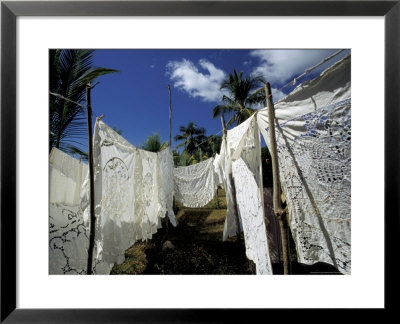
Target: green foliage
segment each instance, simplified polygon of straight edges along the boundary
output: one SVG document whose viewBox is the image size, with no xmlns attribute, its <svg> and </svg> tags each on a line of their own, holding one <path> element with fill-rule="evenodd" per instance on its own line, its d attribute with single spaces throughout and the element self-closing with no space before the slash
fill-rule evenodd
<svg viewBox="0 0 400 324">
<path fill-rule="evenodd" d="M 148 136 L 146 142 L 140 147 L 143 149 L 152 152 L 158 152 L 168 147 L 168 142 L 163 142 L 162 144 L 159 136 L 159 132 L 157 132 L 152 135 Z"/>
<path fill-rule="evenodd" d="M 222 142 L 222 136 L 214 135 L 210 135 L 205 143 L 204 151 L 206 158 L 212 157 L 215 154 L 220 152 L 220 150 Z"/>
<path fill-rule="evenodd" d="M 263 77 L 258 75 L 243 75 L 243 70 L 238 74 L 235 69 L 232 74 L 231 72 L 221 85 L 221 89 L 227 91 L 229 95 L 223 95 L 222 100 L 222 104 L 213 108 L 212 114 L 213 118 L 229 113 L 233 113 L 233 115 L 226 124 L 227 126 L 240 124 L 251 116 L 255 111 L 254 106 L 261 103 L 265 102 L 265 95 L 263 95 L 263 89 L 257 89 L 263 86 L 264 82 L 265 82 Z"/>
<path fill-rule="evenodd" d="M 115 127 L 114 125 L 112 129 L 117 133 L 120 135 L 122 135 L 123 131 L 121 129 L 117 129 L 116 125 Z"/>
<path fill-rule="evenodd" d="M 110 69 L 102 67 L 93 67 L 93 54 L 94 50 L 83 50 L 85 49 L 72 50 L 53 49 L 49 51 L 49 68 L 50 72 L 49 81 L 49 91 L 60 95 L 72 101 L 65 100 L 49 94 L 49 149 L 56 147 L 68 153 L 76 145 L 83 145 L 78 141 L 87 138 L 87 134 L 86 109 L 80 105 L 84 105 L 86 98 L 86 85 L 95 80 L 102 75 L 118 72 L 117 70 Z"/>
<path fill-rule="evenodd" d="M 177 165 L 175 166 L 186 166 L 191 165 L 197 163 L 197 160 L 194 155 L 190 155 L 188 152 L 184 151 L 182 153 L 177 160 Z"/>
<path fill-rule="evenodd" d="M 179 129 L 181 134 L 176 135 L 174 138 L 175 141 L 180 141 L 182 142 L 175 147 L 177 148 L 184 147 L 184 151 L 186 151 L 189 155 L 193 155 L 196 151 L 200 149 L 204 152 L 206 146 L 203 142 L 208 138 L 205 135 L 206 129 L 201 127 L 196 127 L 196 123 L 190 122 L 187 127 L 181 125 Z"/>
<path fill-rule="evenodd" d="M 69 154 L 73 156 L 78 156 L 78 159 L 82 159 L 80 160 L 84 161 L 88 162 L 88 152 L 85 152 L 76 147 L 72 145 L 70 145 L 68 151 Z"/>
</svg>

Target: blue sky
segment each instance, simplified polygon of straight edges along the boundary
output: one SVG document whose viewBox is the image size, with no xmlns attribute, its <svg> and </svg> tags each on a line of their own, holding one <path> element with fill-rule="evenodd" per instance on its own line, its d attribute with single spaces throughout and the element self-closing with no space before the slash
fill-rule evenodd
<svg viewBox="0 0 400 324">
<path fill-rule="evenodd" d="M 99 78 L 100 83 L 92 90 L 92 104 L 94 116 L 105 115 L 103 120 L 111 127 L 115 126 L 123 131 L 122 136 L 135 146 L 141 146 L 149 135 L 159 132 L 162 141 L 168 141 L 169 133 L 169 102 L 168 85 L 171 85 L 172 101 L 172 149 L 177 145 L 173 138 L 179 131 L 179 127 L 192 121 L 200 127 L 205 127 L 207 136 L 221 132 L 220 118 L 212 119 L 212 108 L 219 104 L 222 93 L 219 88 L 221 81 L 235 69 L 248 74 L 253 73 L 262 74 L 270 82 L 273 89 L 278 89 L 308 68 L 320 62 L 326 57 L 336 52 L 338 49 L 322 50 L 219 50 L 171 50 L 96 50 L 94 56 L 94 65 L 120 70 L 120 73 L 106 75 Z M 350 50 L 346 50 L 308 75 L 307 78 L 312 78 L 347 54 Z M 294 88 L 288 87 L 279 92 L 273 92 L 275 102 Z M 303 82 L 306 78 L 298 81 Z"/>
</svg>

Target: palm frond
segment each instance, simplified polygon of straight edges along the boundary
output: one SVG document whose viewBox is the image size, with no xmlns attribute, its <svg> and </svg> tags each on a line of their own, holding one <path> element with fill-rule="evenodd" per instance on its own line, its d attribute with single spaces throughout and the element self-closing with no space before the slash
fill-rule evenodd
<svg viewBox="0 0 400 324">
<path fill-rule="evenodd" d="M 239 107 L 231 105 L 219 105 L 215 107 L 214 106 L 212 113 L 213 118 L 217 118 L 217 117 L 225 114 L 234 112 L 237 113 L 240 109 Z"/>
<path fill-rule="evenodd" d="M 49 102 L 50 114 L 49 112 L 50 134 L 49 139 L 50 147 L 55 146 L 67 152 L 68 152 L 68 145 L 63 144 L 70 142 L 74 139 L 83 139 L 87 136 L 86 113 L 85 109 L 75 103 L 81 103 L 85 101 L 86 87 L 87 83 L 93 81 L 101 75 L 118 72 L 117 70 L 100 67 L 92 67 L 94 50 L 82 49 L 68 49 L 64 50 L 49 50 L 50 83 L 49 85 L 50 91 L 61 95 L 71 101 L 50 95 Z"/>
<path fill-rule="evenodd" d="M 68 153 L 72 155 L 76 155 L 84 161 L 88 161 L 88 152 L 85 152 L 83 151 L 77 147 L 73 145 L 68 145 Z"/>
</svg>

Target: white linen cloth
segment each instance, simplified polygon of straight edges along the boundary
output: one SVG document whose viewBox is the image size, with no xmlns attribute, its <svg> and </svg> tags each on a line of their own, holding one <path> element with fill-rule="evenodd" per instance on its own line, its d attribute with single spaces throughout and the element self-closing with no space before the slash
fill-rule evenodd
<svg viewBox="0 0 400 324">
<path fill-rule="evenodd" d="M 229 178 L 227 171 L 231 170 L 232 161 L 229 158 L 226 147 L 226 141 L 223 139 L 220 150 L 220 154 L 216 157 L 214 163 L 214 167 L 216 178 L 225 190 L 227 210 L 224 224 L 223 237 L 223 241 L 225 241 L 230 237 L 234 237 L 237 233 L 237 228 L 235 216 L 234 217 L 232 190 Z M 241 222 L 239 218 L 239 228 L 241 232 L 243 231 Z"/>
<path fill-rule="evenodd" d="M 88 166 L 56 148 L 52 148 L 49 160 L 50 171 L 49 176 L 49 195 L 50 199 L 49 210 L 49 274 L 86 274 L 87 266 L 89 239 L 89 235 L 84 223 L 80 206 L 80 192 L 84 178 L 88 171 Z M 92 270 L 94 274 L 109 274 L 113 265 L 98 259 L 95 254 L 93 261 L 93 266 Z"/>
<path fill-rule="evenodd" d="M 227 214 L 224 225 L 223 240 L 224 241 L 229 237 L 235 236 L 237 232 L 237 228 L 236 221 L 233 210 L 233 202 L 231 185 L 229 179 L 229 173 L 232 173 L 232 159 L 237 159 L 240 155 L 244 143 L 243 141 L 245 137 L 244 134 L 247 132 L 248 128 L 254 117 L 249 118 L 241 124 L 227 131 L 226 144 L 223 140 L 220 151 L 221 157 L 220 167 L 225 177 L 224 186 L 226 191 L 227 207 Z M 243 231 L 241 219 L 239 219 L 239 226 L 241 231 Z"/>
<path fill-rule="evenodd" d="M 115 262 L 119 264 L 124 261 L 124 253 L 138 238 L 142 238 L 141 224 L 143 215 L 136 210 L 135 201 L 141 198 L 136 191 L 135 180 L 135 173 L 136 165 L 139 159 L 137 155 L 137 149 L 124 139 L 117 133 L 101 121 L 97 121 L 95 125 L 94 136 L 94 147 L 93 151 L 94 169 L 95 209 L 96 225 L 95 238 L 98 251 L 100 257 L 108 262 Z M 88 214 L 90 208 L 87 206 Z"/>
<path fill-rule="evenodd" d="M 255 116 L 254 115 L 230 132 L 228 131 L 227 141 L 232 159 L 232 173 L 235 185 L 238 210 L 243 229 L 246 249 L 246 256 L 256 264 L 256 273 L 262 275 L 272 275 L 272 268 L 269 251 L 264 212 L 261 170 L 261 155 L 260 136 Z"/>
<path fill-rule="evenodd" d="M 350 74 L 351 60 L 349 55 L 323 72 L 320 76 L 299 86 L 285 98 L 275 104 L 277 126 L 276 135 L 281 182 L 288 202 L 291 229 L 297 248 L 299 261 L 308 264 L 323 262 L 331 264 L 344 274 L 350 274 L 351 270 L 351 97 Z M 270 148 L 268 116 L 267 108 L 258 111 L 257 122 L 268 146 Z"/>
<path fill-rule="evenodd" d="M 94 138 L 94 157 L 95 189 L 96 243 L 99 257 L 108 262 L 115 262 L 119 264 L 123 262 L 125 251 L 137 241 L 150 239 L 160 226 L 160 218 L 165 217 L 167 210 L 170 221 L 176 225 L 175 218 L 172 208 L 171 176 L 172 172 L 172 152 L 168 149 L 159 153 L 150 152 L 138 149 L 132 145 L 102 121 L 97 121 L 95 125 Z M 89 191 L 87 187 L 82 200 L 87 220 L 89 212 Z M 160 160 L 162 166 L 163 170 L 160 170 Z"/>
<path fill-rule="evenodd" d="M 160 205 L 159 216 L 162 217 L 161 215 L 167 213 L 171 224 L 176 228 L 176 220 L 173 208 L 174 179 L 173 175 L 174 165 L 172 152 L 170 148 L 168 148 L 158 153 L 159 175 L 161 183 L 159 194 Z"/>
<path fill-rule="evenodd" d="M 49 162 L 49 185 L 51 189 L 49 195 L 50 203 L 60 203 L 68 205 L 80 205 L 80 196 L 83 183 L 88 172 L 88 165 L 83 163 L 60 150 L 54 147 L 53 147 L 50 153 Z"/>
<path fill-rule="evenodd" d="M 207 204 L 214 196 L 217 188 L 217 184 L 215 180 L 214 167 L 213 163 L 215 158 L 210 158 L 194 165 L 174 168 L 173 172 L 174 176 L 174 192 L 175 198 L 185 206 L 192 208 L 201 207 Z"/>
<path fill-rule="evenodd" d="M 86 274 L 88 257 L 89 235 L 82 218 L 82 211 L 79 205 L 68 205 L 56 203 L 50 203 L 49 213 L 49 275 L 58 275 L 63 274 L 67 275 Z M 96 258 L 96 252 L 94 253 L 92 270 L 93 274 L 109 274 L 114 265 Z"/>
</svg>

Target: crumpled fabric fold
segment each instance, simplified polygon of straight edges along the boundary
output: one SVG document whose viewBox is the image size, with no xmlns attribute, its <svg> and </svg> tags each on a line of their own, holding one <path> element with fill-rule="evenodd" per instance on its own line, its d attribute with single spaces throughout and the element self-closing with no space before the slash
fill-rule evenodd
<svg viewBox="0 0 400 324">
<path fill-rule="evenodd" d="M 217 184 L 215 180 L 214 167 L 213 163 L 215 158 L 210 158 L 194 165 L 174 168 L 174 194 L 177 201 L 181 202 L 184 206 L 192 208 L 202 207 L 212 200 L 216 192 Z"/>
<path fill-rule="evenodd" d="M 324 262 L 331 264 L 344 274 L 351 274 L 351 56 L 349 55 L 326 70 L 318 77 L 300 85 L 286 97 L 275 104 L 277 149 L 281 183 L 288 203 L 291 229 L 297 249 L 299 262 L 309 264 Z M 258 112 L 257 121 L 266 142 L 270 148 L 269 135 L 268 112 L 266 108 Z"/>
<path fill-rule="evenodd" d="M 50 164 L 49 185 L 50 193 L 49 216 L 49 274 L 67 274 L 65 275 L 87 274 L 88 249 L 89 243 L 89 233 L 85 225 L 80 204 L 80 193 L 84 178 L 88 171 L 88 166 L 56 148 L 53 148 L 50 155 Z M 97 258 L 97 252 L 95 251 L 92 264 L 93 264 L 92 270 L 93 274 L 109 274 L 113 265 Z"/>
<path fill-rule="evenodd" d="M 169 149 L 156 153 L 138 149 L 132 145 L 102 121 L 97 121 L 95 125 L 94 138 L 94 172 L 96 231 L 95 235 L 98 257 L 103 259 L 107 262 L 114 262 L 120 264 L 125 260 L 125 251 L 137 241 L 151 239 L 161 225 L 160 218 L 164 218 L 167 214 L 172 224 L 176 226 L 175 217 L 172 208 L 171 176 L 172 172 L 172 154 Z M 89 191 L 87 185 L 82 197 L 82 203 L 85 210 L 85 219 L 89 218 Z"/>
</svg>

